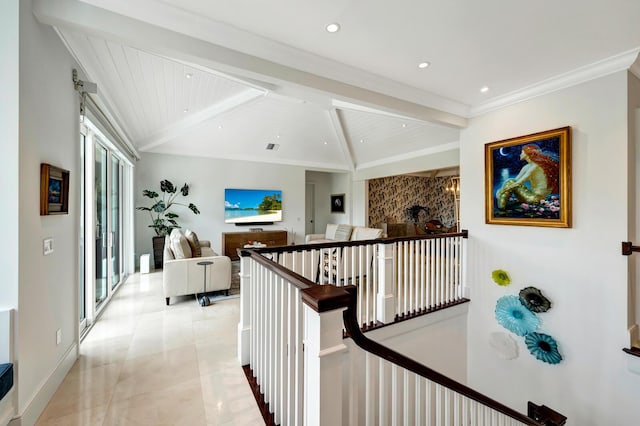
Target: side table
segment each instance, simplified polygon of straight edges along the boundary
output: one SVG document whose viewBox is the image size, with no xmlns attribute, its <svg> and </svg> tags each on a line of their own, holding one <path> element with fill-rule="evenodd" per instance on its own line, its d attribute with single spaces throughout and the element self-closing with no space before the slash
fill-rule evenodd
<svg viewBox="0 0 640 426">
<path fill-rule="evenodd" d="M 210 300 L 206 294 L 207 272 L 207 267 L 213 264 L 213 262 L 211 261 L 200 261 L 202 262 L 197 262 L 197 265 L 202 265 L 204 268 L 204 291 L 202 296 L 198 299 L 198 295 L 196 292 L 196 300 L 200 300 L 199 301 L 199 303 L 202 307 L 211 305 L 210 304 Z"/>
</svg>

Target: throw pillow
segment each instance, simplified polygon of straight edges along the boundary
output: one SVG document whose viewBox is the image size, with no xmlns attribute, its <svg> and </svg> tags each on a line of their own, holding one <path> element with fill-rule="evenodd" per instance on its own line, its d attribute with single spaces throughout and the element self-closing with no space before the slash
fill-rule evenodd
<svg viewBox="0 0 640 426">
<path fill-rule="evenodd" d="M 176 259 L 183 259 L 192 257 L 191 249 L 187 240 L 182 232 L 177 229 L 173 229 L 170 236 L 172 250 Z"/>
<path fill-rule="evenodd" d="M 344 224 L 340 224 L 339 226 L 338 224 L 335 234 L 335 238 L 333 238 L 337 241 L 348 241 L 352 231 L 352 226 L 350 225 Z"/>
<path fill-rule="evenodd" d="M 187 229 L 185 232 L 185 237 L 187 240 L 189 244 L 192 254 L 193 257 L 202 257 L 202 252 L 200 243 L 198 238 L 196 234 L 192 231 Z"/>
</svg>

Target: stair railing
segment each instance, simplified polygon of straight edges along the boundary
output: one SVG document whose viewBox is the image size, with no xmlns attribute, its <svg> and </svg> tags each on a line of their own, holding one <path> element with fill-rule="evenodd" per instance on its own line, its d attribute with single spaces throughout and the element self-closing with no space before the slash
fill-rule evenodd
<svg viewBox="0 0 640 426">
<path fill-rule="evenodd" d="M 473 426 L 504 425 L 563 425 L 564 417 L 544 406 L 530 404 L 529 411 L 535 420 L 390 349 L 365 337 L 360 330 L 357 305 L 358 289 L 354 286 L 318 285 L 251 250 L 242 251 L 241 317 L 239 327 L 239 359 L 254 379 L 270 422 L 285 425 L 393 424 L 399 422 L 432 425 L 464 424 Z M 345 329 L 356 345 L 347 345 L 342 337 Z M 364 357 L 366 361 L 359 364 L 352 361 Z"/>
</svg>

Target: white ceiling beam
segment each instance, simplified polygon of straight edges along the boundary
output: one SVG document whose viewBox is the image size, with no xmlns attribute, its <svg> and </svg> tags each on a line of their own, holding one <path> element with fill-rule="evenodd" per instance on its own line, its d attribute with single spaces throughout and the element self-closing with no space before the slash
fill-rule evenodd
<svg viewBox="0 0 640 426">
<path fill-rule="evenodd" d="M 230 112 L 234 109 L 253 101 L 265 95 L 265 93 L 254 89 L 248 89 L 221 102 L 212 105 L 179 121 L 172 125 L 162 129 L 156 133 L 150 136 L 137 141 L 137 145 L 140 151 L 147 151 L 165 143 L 181 135 L 188 129 L 226 113 Z"/>
<path fill-rule="evenodd" d="M 99 8 L 77 0 L 34 0 L 33 7 L 34 13 L 41 22 L 58 27 L 64 27 L 120 42 L 144 50 L 216 69 L 225 73 L 275 84 L 285 84 L 309 89 L 329 95 L 335 99 L 369 106 L 418 120 L 432 122 L 461 128 L 467 126 L 467 119 L 461 116 L 359 87 L 283 65 L 199 39 L 162 28 Z"/>
<path fill-rule="evenodd" d="M 344 131 L 344 127 L 339 115 L 336 109 L 329 110 L 329 114 L 331 121 L 334 130 L 341 149 L 345 158 L 346 163 L 348 164 L 351 171 L 355 171 L 355 164 L 351 150 L 349 141 L 348 141 Z"/>
</svg>

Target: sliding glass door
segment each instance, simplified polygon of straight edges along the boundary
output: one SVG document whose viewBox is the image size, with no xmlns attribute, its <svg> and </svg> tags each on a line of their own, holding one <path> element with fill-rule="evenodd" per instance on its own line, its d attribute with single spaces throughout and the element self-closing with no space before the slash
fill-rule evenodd
<svg viewBox="0 0 640 426">
<path fill-rule="evenodd" d="M 121 277 L 121 207 L 121 163 L 117 155 L 111 154 L 111 222 L 110 233 L 111 239 L 109 243 L 111 250 L 111 286 L 113 290 L 120 281 Z"/>
<path fill-rule="evenodd" d="M 131 188 L 124 188 L 125 174 L 132 167 L 98 129 L 85 118 L 82 128 L 83 154 L 84 163 L 83 176 L 83 222 L 80 232 L 84 239 L 80 270 L 81 275 L 79 292 L 80 300 L 80 330 L 82 331 L 93 324 L 99 313 L 107 304 L 117 287 L 125 279 L 124 242 L 125 229 L 131 230 L 131 226 L 124 223 L 123 201 L 126 194 L 131 194 Z"/>
<path fill-rule="evenodd" d="M 107 286 L 108 278 L 108 272 L 107 265 L 109 246 L 109 229 L 107 204 L 108 200 L 108 178 L 107 149 L 97 142 L 95 145 L 95 165 L 94 169 L 95 177 L 95 188 L 94 186 L 96 219 L 95 232 L 95 307 L 98 308 L 108 296 Z"/>
</svg>

